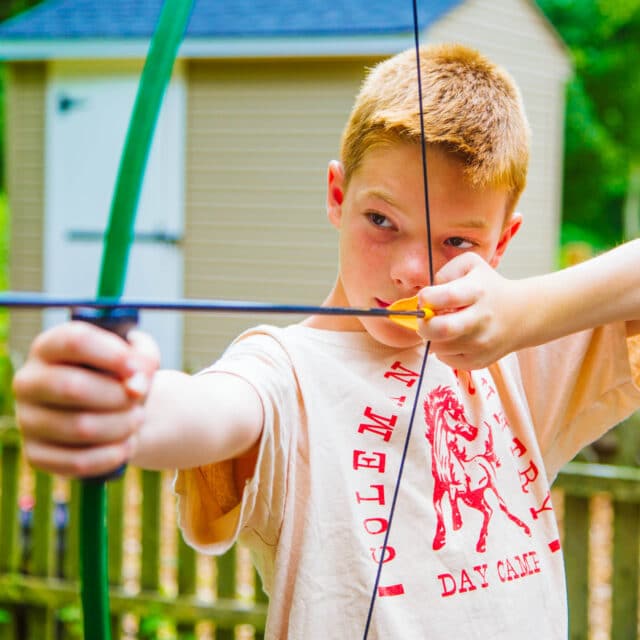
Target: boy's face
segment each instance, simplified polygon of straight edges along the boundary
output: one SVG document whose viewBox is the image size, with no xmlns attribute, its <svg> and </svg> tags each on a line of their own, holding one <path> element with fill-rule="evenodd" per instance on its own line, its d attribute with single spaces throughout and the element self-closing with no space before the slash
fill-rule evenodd
<svg viewBox="0 0 640 640">
<path fill-rule="evenodd" d="M 418 145 L 407 143 L 379 146 L 369 151 L 345 188 L 342 167 L 337 161 L 330 164 L 327 202 L 329 219 L 340 233 L 339 251 L 340 261 L 338 281 L 328 300 L 328 304 L 368 307 L 385 307 L 397 299 L 410 297 L 429 284 L 429 255 L 427 240 L 421 151 Z M 427 154 L 433 266 L 435 274 L 447 261 L 464 252 L 474 251 L 495 268 L 510 239 L 521 224 L 517 214 L 505 220 L 508 195 L 503 189 L 474 189 L 464 180 L 462 164 L 456 158 L 437 148 L 429 148 Z M 330 317 L 324 327 L 346 331 L 366 330 L 378 341 L 393 347 L 409 347 L 420 342 L 418 335 L 384 318 Z"/>
</svg>

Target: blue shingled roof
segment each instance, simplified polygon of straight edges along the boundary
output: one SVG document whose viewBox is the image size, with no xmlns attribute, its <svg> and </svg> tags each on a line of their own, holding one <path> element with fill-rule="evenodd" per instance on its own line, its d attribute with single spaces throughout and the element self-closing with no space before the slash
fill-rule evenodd
<svg viewBox="0 0 640 640">
<path fill-rule="evenodd" d="M 187 38 L 302 36 L 340 36 L 407 33 L 413 30 L 411 0 L 196 0 L 187 32 Z M 103 39 L 133 39 L 148 38 L 152 35 L 163 0 L 48 0 L 0 25 L 0 38 L 6 40 Z M 420 0 L 419 5 L 420 28 L 424 29 L 463 0 Z"/>
</svg>

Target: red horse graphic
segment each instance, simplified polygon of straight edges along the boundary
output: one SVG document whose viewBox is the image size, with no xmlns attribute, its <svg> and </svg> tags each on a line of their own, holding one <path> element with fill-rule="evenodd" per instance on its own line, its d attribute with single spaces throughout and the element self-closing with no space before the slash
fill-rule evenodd
<svg viewBox="0 0 640 640">
<path fill-rule="evenodd" d="M 509 510 L 496 485 L 496 470 L 500 465 L 493 446 L 493 436 L 490 425 L 486 422 L 480 427 L 470 424 L 465 415 L 464 408 L 450 387 L 438 386 L 430 392 L 424 403 L 425 420 L 427 427 L 426 437 L 431 445 L 432 461 L 432 472 L 434 479 L 433 499 L 437 517 L 437 524 L 433 542 L 433 550 L 441 549 L 446 543 L 446 529 L 443 512 L 443 497 L 448 497 L 451 510 L 453 529 L 458 531 L 463 525 L 458 500 L 483 513 L 483 522 L 476 546 L 478 552 L 485 552 L 488 529 L 493 510 L 485 495 L 487 491 L 493 492 L 502 511 L 527 534 L 531 534 L 530 528 Z"/>
</svg>

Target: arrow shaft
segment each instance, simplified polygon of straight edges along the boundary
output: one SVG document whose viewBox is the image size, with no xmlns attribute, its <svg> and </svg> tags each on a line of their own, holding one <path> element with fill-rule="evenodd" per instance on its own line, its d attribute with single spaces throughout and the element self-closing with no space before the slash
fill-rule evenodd
<svg viewBox="0 0 640 640">
<path fill-rule="evenodd" d="M 340 307 L 271 303 L 253 301 L 193 299 L 161 300 L 114 298 L 109 297 L 87 298 L 75 297 L 71 298 L 27 292 L 0 293 L 0 307 L 29 309 L 46 308 L 65 308 L 82 307 L 112 309 L 119 308 L 134 308 L 142 310 L 167 311 L 186 311 L 270 314 L 360 316 L 377 316 L 381 317 L 402 316 L 423 318 L 426 313 L 422 310 L 393 310 L 389 308 Z"/>
</svg>

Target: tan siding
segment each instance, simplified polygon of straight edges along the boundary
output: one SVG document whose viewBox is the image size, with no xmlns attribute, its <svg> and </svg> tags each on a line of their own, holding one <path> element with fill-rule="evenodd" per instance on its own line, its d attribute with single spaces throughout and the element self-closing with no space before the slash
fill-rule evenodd
<svg viewBox="0 0 640 640">
<path fill-rule="evenodd" d="M 45 65 L 41 63 L 10 64 L 8 73 L 6 127 L 8 162 L 7 184 L 11 219 L 9 286 L 15 290 L 42 291 L 42 265 L 44 192 L 44 120 L 45 98 Z M 10 345 L 13 352 L 25 353 L 30 342 L 41 326 L 40 314 L 33 312 L 16 312 L 11 315 Z"/>
<path fill-rule="evenodd" d="M 189 67 L 185 259 L 186 295 L 196 297 L 243 299 L 320 304 L 334 281 L 337 257 L 335 232 L 325 217 L 325 181 L 327 162 L 338 155 L 340 134 L 362 78 L 363 61 L 306 61 L 294 62 L 192 62 Z M 194 370 L 211 361 L 241 329 L 262 321 L 288 323 L 292 318 L 197 316 L 186 316 L 185 365 Z"/>
<path fill-rule="evenodd" d="M 450 13 L 428 33 L 428 42 L 456 41 L 475 47 L 508 70 L 515 78 L 522 91 L 525 106 L 533 131 L 531 160 L 528 185 L 518 207 L 524 216 L 524 225 L 503 260 L 502 269 L 505 274 L 514 277 L 521 277 L 550 270 L 555 267 L 560 220 L 565 82 L 569 69 L 565 50 L 537 8 L 528 0 L 468 0 Z"/>
</svg>

